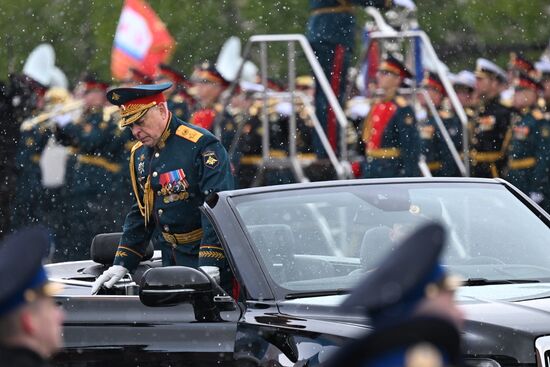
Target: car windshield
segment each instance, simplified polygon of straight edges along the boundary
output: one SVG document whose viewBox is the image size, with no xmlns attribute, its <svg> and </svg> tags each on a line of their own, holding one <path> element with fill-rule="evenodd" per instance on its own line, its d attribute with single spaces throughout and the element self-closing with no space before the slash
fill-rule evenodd
<svg viewBox="0 0 550 367">
<path fill-rule="evenodd" d="M 443 263 L 453 273 L 474 281 L 472 285 L 495 281 L 550 280 L 550 230 L 543 221 L 502 185 L 489 183 L 395 183 L 324 187 L 281 191 L 233 197 L 239 219 L 245 228 L 248 236 L 271 279 L 281 287 L 290 291 L 309 292 L 350 289 L 386 255 L 390 253 L 404 236 L 427 221 L 437 221 L 447 228 L 447 243 Z"/>
</svg>

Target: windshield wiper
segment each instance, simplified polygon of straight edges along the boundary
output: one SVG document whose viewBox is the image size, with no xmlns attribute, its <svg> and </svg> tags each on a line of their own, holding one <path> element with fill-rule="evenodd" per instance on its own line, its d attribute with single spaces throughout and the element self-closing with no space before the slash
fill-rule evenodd
<svg viewBox="0 0 550 367">
<path fill-rule="evenodd" d="M 489 285 L 512 284 L 517 284 L 536 283 L 540 283 L 540 281 L 535 279 L 498 279 L 476 278 L 469 278 L 462 283 L 462 285 L 467 286 L 476 286 Z"/>
<path fill-rule="evenodd" d="M 300 292 L 290 293 L 285 296 L 285 299 L 296 299 L 301 298 L 316 297 L 327 296 L 336 295 L 349 294 L 351 290 L 345 289 L 337 289 L 335 290 L 320 291 L 316 291 Z"/>
</svg>

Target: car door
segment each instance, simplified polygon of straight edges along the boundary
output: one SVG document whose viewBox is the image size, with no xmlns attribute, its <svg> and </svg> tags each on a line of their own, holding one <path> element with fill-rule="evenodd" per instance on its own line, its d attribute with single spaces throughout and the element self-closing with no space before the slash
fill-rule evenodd
<svg viewBox="0 0 550 367">
<path fill-rule="evenodd" d="M 106 366 L 114 363 L 118 366 L 190 366 L 205 365 L 232 366 L 234 345 L 237 323 L 241 313 L 239 309 L 220 313 L 222 321 L 216 322 L 197 322 L 194 315 L 193 305 L 185 304 L 172 307 L 147 307 L 141 303 L 138 296 L 84 295 L 71 295 L 60 296 L 56 299 L 66 312 L 64 331 L 65 348 L 55 359 L 55 366 Z"/>
</svg>

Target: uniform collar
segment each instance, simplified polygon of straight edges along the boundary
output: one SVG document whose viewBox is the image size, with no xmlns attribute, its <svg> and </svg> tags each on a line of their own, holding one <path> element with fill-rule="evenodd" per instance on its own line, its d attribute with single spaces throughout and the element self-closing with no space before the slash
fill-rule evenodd
<svg viewBox="0 0 550 367">
<path fill-rule="evenodd" d="M 159 141 L 156 145 L 155 148 L 160 150 L 164 148 L 169 137 L 174 134 L 175 130 L 175 119 L 172 113 L 170 111 L 170 114 L 168 122 L 161 136 Z"/>
</svg>

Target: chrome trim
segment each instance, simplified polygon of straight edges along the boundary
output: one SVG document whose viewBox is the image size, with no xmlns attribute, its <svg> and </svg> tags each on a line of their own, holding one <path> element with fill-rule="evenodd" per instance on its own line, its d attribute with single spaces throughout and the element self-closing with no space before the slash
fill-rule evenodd
<svg viewBox="0 0 550 367">
<path fill-rule="evenodd" d="M 540 336 L 535 341 L 536 356 L 537 362 L 537 366 L 542 367 L 550 367 L 550 355 L 545 354 L 550 351 L 550 336 Z"/>
</svg>

